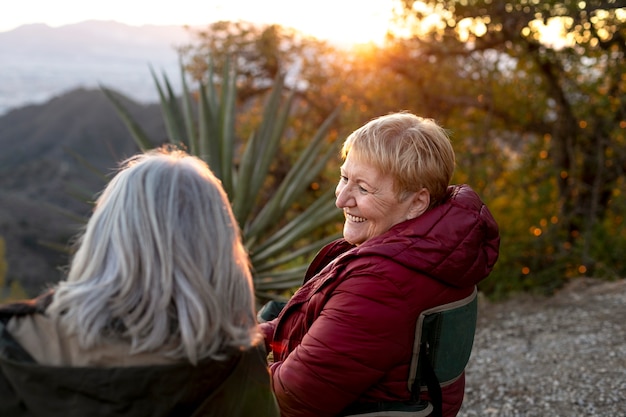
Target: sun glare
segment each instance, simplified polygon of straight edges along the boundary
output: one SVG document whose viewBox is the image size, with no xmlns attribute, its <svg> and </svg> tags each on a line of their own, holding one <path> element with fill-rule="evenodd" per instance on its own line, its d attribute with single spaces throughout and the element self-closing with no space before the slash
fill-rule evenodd
<svg viewBox="0 0 626 417">
<path fill-rule="evenodd" d="M 328 40 L 344 45 L 351 45 L 357 43 L 382 42 L 392 14 L 393 0 L 320 0 L 304 3 L 291 0 L 240 0 L 236 1 L 224 0 L 210 0 L 203 2 L 192 0 L 178 0 L 174 5 L 160 6 L 151 1 L 143 0 L 110 0 L 105 4 L 73 0 L 59 0 L 52 2 L 45 0 L 34 0 L 15 3 L 9 10 L 0 14 L 0 31 L 8 30 L 24 24 L 35 23 L 45 23 L 54 27 L 86 20 L 112 20 L 132 25 L 154 24 L 159 25 L 187 25 L 196 26 L 207 25 L 218 20 L 245 21 L 270 24 L 274 23 L 293 28 L 309 35 Z"/>
<path fill-rule="evenodd" d="M 549 19 L 545 25 L 543 21 L 537 20 L 533 21 L 534 27 L 538 32 L 542 43 L 547 46 L 558 50 L 571 44 L 571 40 L 566 37 L 565 22 L 564 18 L 554 17 Z"/>
<path fill-rule="evenodd" d="M 347 45 L 374 42 L 382 42 L 392 15 L 392 0 L 319 0 L 315 2 L 305 4 L 288 0 L 271 0 L 263 2 L 253 1 L 249 3 L 250 8 L 240 7 L 240 2 L 226 3 L 219 9 L 220 15 L 224 16 L 226 20 L 247 20 L 259 23 L 275 23 L 296 29 L 306 34 Z"/>
</svg>

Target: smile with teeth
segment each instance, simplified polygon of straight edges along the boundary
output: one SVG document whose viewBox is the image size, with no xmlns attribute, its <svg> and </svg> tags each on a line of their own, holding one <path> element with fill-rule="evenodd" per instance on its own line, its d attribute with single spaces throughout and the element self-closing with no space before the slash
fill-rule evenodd
<svg viewBox="0 0 626 417">
<path fill-rule="evenodd" d="M 367 219 L 360 217 L 355 216 L 348 213 L 345 213 L 346 218 L 352 222 L 358 223 L 365 222 Z"/>
</svg>

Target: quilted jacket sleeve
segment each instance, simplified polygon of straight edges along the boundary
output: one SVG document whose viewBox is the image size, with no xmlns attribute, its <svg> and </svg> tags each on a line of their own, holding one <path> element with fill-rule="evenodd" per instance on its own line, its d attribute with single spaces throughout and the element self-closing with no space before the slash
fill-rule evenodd
<svg viewBox="0 0 626 417">
<path fill-rule="evenodd" d="M 273 341 L 273 336 L 275 328 L 276 320 L 275 318 L 274 320 L 267 322 L 259 324 L 259 332 L 263 335 L 264 339 L 266 352 L 272 351 L 270 346 Z"/>
<path fill-rule="evenodd" d="M 370 273 L 365 273 L 353 274 L 336 287 L 331 295 L 314 294 L 311 304 L 317 304 L 316 296 L 327 297 L 319 314 L 298 346 L 283 361 L 274 363 L 271 367 L 274 389 L 283 417 L 296 416 L 324 417 L 336 415 L 374 385 L 392 368 L 405 361 L 409 354 L 406 341 L 398 340 L 400 334 L 404 334 L 415 325 L 407 313 L 408 305 L 401 291 L 388 280 Z M 406 374 L 398 375 L 398 383 L 406 384 Z"/>
</svg>

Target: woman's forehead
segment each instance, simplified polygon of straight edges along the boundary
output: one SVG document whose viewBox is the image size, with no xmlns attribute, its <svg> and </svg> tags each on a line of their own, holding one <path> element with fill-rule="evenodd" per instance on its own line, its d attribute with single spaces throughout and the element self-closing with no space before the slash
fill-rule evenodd
<svg viewBox="0 0 626 417">
<path fill-rule="evenodd" d="M 348 174 L 356 179 L 360 179 L 370 181 L 385 181 L 392 178 L 389 174 L 383 172 L 374 164 L 371 161 L 360 158 L 352 158 L 349 154 L 340 168 L 342 173 Z"/>
</svg>

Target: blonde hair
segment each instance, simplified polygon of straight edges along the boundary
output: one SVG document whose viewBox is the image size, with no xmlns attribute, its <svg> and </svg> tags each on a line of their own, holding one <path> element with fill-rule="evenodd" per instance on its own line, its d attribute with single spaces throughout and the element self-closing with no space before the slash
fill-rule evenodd
<svg viewBox="0 0 626 417">
<path fill-rule="evenodd" d="M 375 118 L 350 134 L 343 144 L 342 155 L 344 160 L 350 152 L 352 157 L 374 166 L 383 173 L 389 173 L 393 178 L 398 199 L 402 201 L 407 193 L 418 191 L 425 187 L 431 195 L 431 207 L 444 201 L 455 167 L 455 155 L 447 132 L 432 119 L 423 118 L 407 112 L 397 112 Z"/>
<path fill-rule="evenodd" d="M 71 262 L 67 279 L 57 286 L 53 301 L 46 311 L 61 322 L 71 334 L 76 334 L 81 345 L 85 348 L 99 345 L 111 337 L 129 341 L 132 352 L 162 352 L 171 358 L 186 359 L 193 364 L 204 358 L 222 359 L 230 348 L 245 349 L 257 342 L 259 336 L 254 311 L 254 297 L 248 257 L 241 242 L 239 229 L 221 184 L 204 162 L 179 150 L 161 148 L 131 158 L 123 162 L 121 169 L 109 183 L 97 200 L 93 214 L 77 244 L 78 248 Z"/>
</svg>

